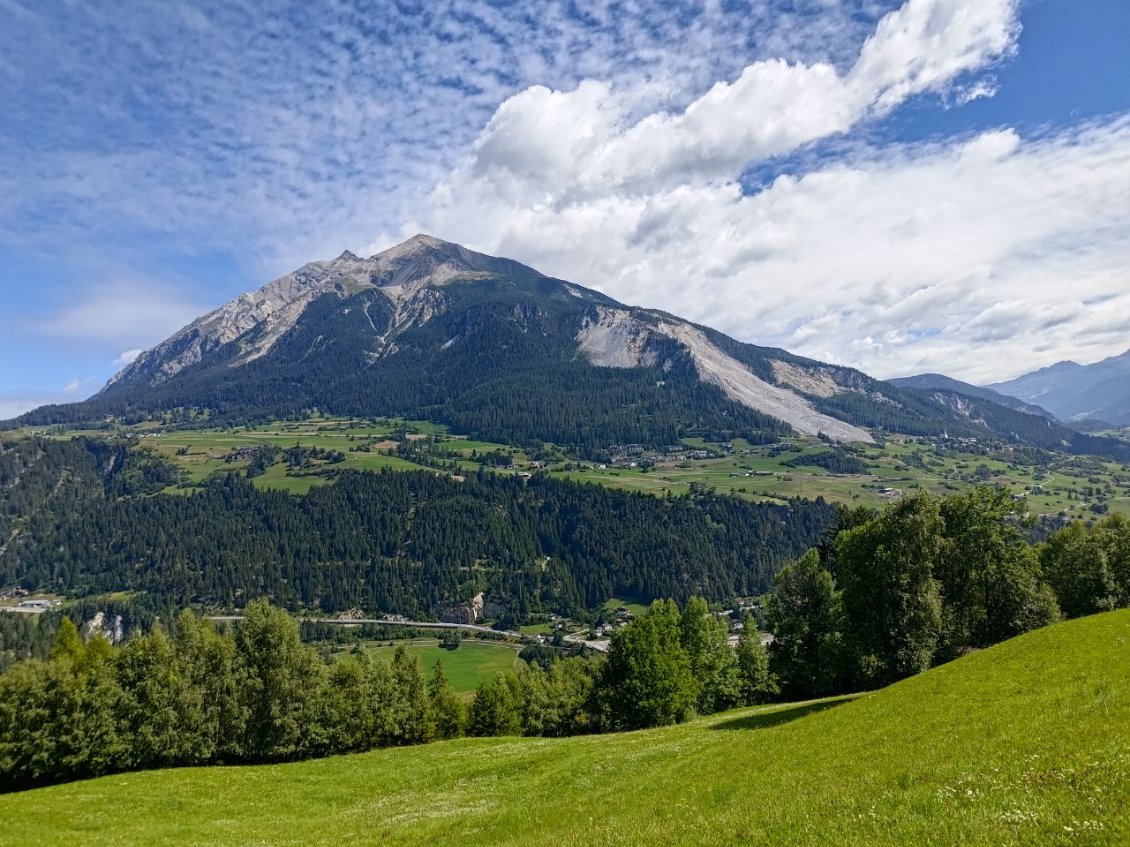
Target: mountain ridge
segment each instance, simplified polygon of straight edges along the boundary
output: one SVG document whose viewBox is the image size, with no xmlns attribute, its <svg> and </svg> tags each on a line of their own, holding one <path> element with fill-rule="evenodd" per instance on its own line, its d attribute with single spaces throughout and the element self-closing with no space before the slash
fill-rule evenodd
<svg viewBox="0 0 1130 847">
<path fill-rule="evenodd" d="M 625 305 L 591 288 L 549 276 L 513 260 L 485 255 L 422 233 L 366 259 L 346 251 L 334 259 L 311 262 L 192 321 L 119 372 L 100 392 L 82 403 L 42 407 L 18 418 L 16 424 L 50 424 L 113 420 L 136 422 L 159 414 L 190 422 L 203 412 L 211 423 L 298 416 L 314 411 L 357 416 L 396 416 L 433 420 L 487 440 L 536 446 L 550 441 L 591 455 L 623 443 L 673 444 L 688 436 L 763 441 L 794 432 L 841 442 L 871 443 L 873 430 L 919 435 L 997 437 L 981 420 L 943 407 L 927 396 L 876 380 L 857 370 L 743 342 L 660 310 Z"/>
<path fill-rule="evenodd" d="M 429 284 L 442 285 L 478 274 L 519 271 L 541 277 L 539 272 L 511 260 L 491 257 L 425 234 L 418 234 L 404 242 L 363 260 L 347 249 L 334 260 L 311 262 L 250 292 L 245 293 L 193 321 L 119 371 L 103 389 L 142 374 L 153 382 L 164 381 L 219 347 L 232 342 L 258 326 L 267 324 L 269 330 L 248 358 L 263 356 L 280 336 L 291 328 L 314 298 L 330 293 L 354 294 L 369 287 L 382 288 L 398 306 Z M 407 315 L 398 315 L 398 323 L 411 318 Z M 153 363 L 159 360 L 161 365 L 153 372 Z M 179 345 L 185 349 L 174 353 Z"/>
<path fill-rule="evenodd" d="M 988 389 L 1013 395 L 1026 402 L 1039 403 L 1065 421 L 1101 420 L 1116 426 L 1130 426 L 1130 349 L 1123 353 L 1086 366 L 1073 361 L 1063 361 L 1009 380 L 989 385 Z"/>
<path fill-rule="evenodd" d="M 989 401 L 1023 413 L 1046 418 L 1058 422 L 1057 418 L 1052 413 L 1038 405 L 1000 392 L 988 387 L 977 386 L 939 373 L 930 372 L 904 377 L 890 378 L 888 382 L 900 387 L 927 390 L 939 390 L 957 393 Z"/>
</svg>

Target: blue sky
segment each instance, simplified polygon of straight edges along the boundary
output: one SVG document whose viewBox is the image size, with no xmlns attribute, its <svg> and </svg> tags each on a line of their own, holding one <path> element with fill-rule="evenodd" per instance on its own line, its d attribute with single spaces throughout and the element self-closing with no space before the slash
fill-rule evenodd
<svg viewBox="0 0 1130 847">
<path fill-rule="evenodd" d="M 678 3 L 616 2 L 228 2 L 0 0 L 0 418 L 39 402 L 87 397 L 137 350 L 153 345 L 197 315 L 308 261 L 353 251 L 370 254 L 420 230 L 523 261 L 631 302 L 665 308 L 750 340 L 864 368 L 880 377 L 934 369 L 980 382 L 1000 379 L 1065 358 L 1092 361 L 1130 347 L 1130 5 L 1123 0 L 814 0 Z"/>
</svg>

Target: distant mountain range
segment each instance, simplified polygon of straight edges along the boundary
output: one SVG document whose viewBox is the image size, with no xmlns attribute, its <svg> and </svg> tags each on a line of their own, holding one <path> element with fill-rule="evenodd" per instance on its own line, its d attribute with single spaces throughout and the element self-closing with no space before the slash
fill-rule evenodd
<svg viewBox="0 0 1130 847">
<path fill-rule="evenodd" d="M 960 394 L 991 402 L 1025 414 L 1056 420 L 1056 416 L 1040 406 L 992 389 L 978 386 L 936 373 L 927 373 L 914 376 L 890 379 L 889 382 L 900 387 L 931 391 L 939 391 Z"/>
<path fill-rule="evenodd" d="M 1081 365 L 1072 361 L 1064 361 L 1008 381 L 989 386 L 993 390 L 1016 397 L 1025 402 L 1039 404 L 1066 422 L 1102 421 L 1119 426 L 1130 426 L 1130 350 L 1120 355 L 1089 365 Z"/>
<path fill-rule="evenodd" d="M 366 259 L 347 252 L 333 260 L 313 262 L 194 321 L 120 371 L 97 395 L 82 403 L 43 407 L 18 418 L 17 424 L 79 423 L 112 418 L 130 423 L 160 414 L 186 419 L 206 410 L 210 421 L 232 423 L 320 411 L 348 415 L 394 415 L 438 421 L 488 440 L 533 445 L 551 441 L 591 454 L 618 443 L 671 444 L 684 437 L 774 439 L 790 432 L 823 436 L 838 442 L 871 442 L 875 431 L 1004 439 L 1051 448 L 1099 453 L 1105 443 L 1057 426 L 1037 409 L 966 386 L 890 384 L 852 369 L 748 344 L 661 311 L 627 306 L 593 290 L 547 276 L 515 261 L 481 254 L 431 236 L 421 235 Z M 939 402 L 939 390 L 977 398 L 976 409 L 963 402 Z"/>
</svg>

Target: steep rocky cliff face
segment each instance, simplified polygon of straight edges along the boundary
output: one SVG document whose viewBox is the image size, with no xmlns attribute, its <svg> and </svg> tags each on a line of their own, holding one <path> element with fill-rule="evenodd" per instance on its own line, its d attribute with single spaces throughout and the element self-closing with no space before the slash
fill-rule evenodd
<svg viewBox="0 0 1130 847">
<path fill-rule="evenodd" d="M 334 260 L 311 262 L 253 292 L 243 294 L 218 309 L 199 318 L 141 356 L 110 380 L 109 385 L 140 380 L 154 386 L 205 360 L 206 357 L 256 331 L 253 343 L 242 344 L 233 362 L 249 361 L 267 354 L 279 339 L 294 327 L 313 300 L 326 295 L 346 298 L 370 289 L 379 289 L 395 307 L 391 327 L 373 328 L 376 333 L 400 328 L 429 315 L 428 290 L 460 280 L 482 279 L 496 273 L 537 274 L 513 261 L 486 256 L 426 235 L 417 235 L 404 243 L 364 260 L 347 251 Z"/>
</svg>

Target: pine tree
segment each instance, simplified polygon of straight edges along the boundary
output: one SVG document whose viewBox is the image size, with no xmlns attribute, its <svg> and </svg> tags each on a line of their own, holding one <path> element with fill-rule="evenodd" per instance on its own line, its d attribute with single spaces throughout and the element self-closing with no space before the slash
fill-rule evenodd
<svg viewBox="0 0 1130 847">
<path fill-rule="evenodd" d="M 520 735 L 522 731 L 521 696 L 517 679 L 513 673 L 499 675 L 480 684 L 469 709 L 467 733 L 473 736 L 497 736 Z"/>
<path fill-rule="evenodd" d="M 64 617 L 61 622 L 51 654 L 51 659 L 63 658 L 68 659 L 77 665 L 81 664 L 85 655 L 85 646 L 73 621 L 68 617 Z"/>
<path fill-rule="evenodd" d="M 396 743 L 415 744 L 430 740 L 434 730 L 425 683 L 420 672 L 418 658 L 409 655 L 405 646 L 401 644 L 397 648 L 391 663 L 392 681 L 396 694 Z"/>
</svg>

